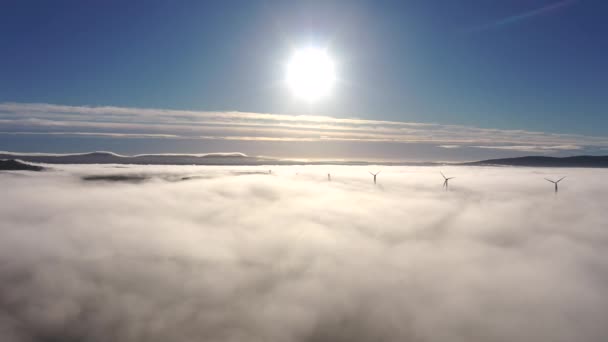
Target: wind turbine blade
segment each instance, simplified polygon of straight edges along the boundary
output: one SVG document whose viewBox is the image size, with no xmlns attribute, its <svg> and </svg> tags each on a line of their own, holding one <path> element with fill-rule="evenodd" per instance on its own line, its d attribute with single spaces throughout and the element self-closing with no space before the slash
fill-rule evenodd
<svg viewBox="0 0 608 342">
<path fill-rule="evenodd" d="M 556 182 L 552 180 L 545 178 L 543 178 L 549 182 L 554 183 L 555 185 Z"/>
<path fill-rule="evenodd" d="M 450 177 L 448 178 L 446 179 L 448 180 L 453 179 L 457 177 Z"/>
<path fill-rule="evenodd" d="M 381 172 L 381 170 L 377 172 L 376 175 L 380 174 Z"/>
<path fill-rule="evenodd" d="M 558 183 L 565 178 L 567 177 L 565 176 L 563 177 L 556 181 L 558 182 L 555 183 Z"/>
<path fill-rule="evenodd" d="M 446 179 L 446 177 L 440 170 L 440 174 L 444 177 L 442 178 Z"/>
<path fill-rule="evenodd" d="M 371 171 L 367 171 L 372 175 L 374 175 Z"/>
</svg>

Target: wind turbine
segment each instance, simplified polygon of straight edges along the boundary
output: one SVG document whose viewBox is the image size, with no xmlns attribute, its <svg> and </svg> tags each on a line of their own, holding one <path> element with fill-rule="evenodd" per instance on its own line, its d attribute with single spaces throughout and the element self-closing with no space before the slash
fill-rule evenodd
<svg viewBox="0 0 608 342">
<path fill-rule="evenodd" d="M 440 174 L 443 176 L 444 180 L 443 186 L 447 192 L 448 189 L 448 182 L 451 178 L 452 179 L 456 177 L 448 177 L 450 178 L 446 177 L 440 170 Z"/>
<path fill-rule="evenodd" d="M 376 184 L 376 180 L 377 176 L 381 171 L 376 172 L 378 173 L 373 173 L 370 171 L 368 171 L 373 177 L 374 184 Z"/>
<path fill-rule="evenodd" d="M 329 181 L 331 181 L 331 177 L 330 173 L 327 174 L 328 180 Z"/>
<path fill-rule="evenodd" d="M 560 180 L 554 181 L 546 178 L 544 179 L 554 184 L 555 186 L 555 192 L 557 195 L 558 191 L 558 183 L 565 178 L 566 178 L 565 176 L 559 179 Z"/>
</svg>

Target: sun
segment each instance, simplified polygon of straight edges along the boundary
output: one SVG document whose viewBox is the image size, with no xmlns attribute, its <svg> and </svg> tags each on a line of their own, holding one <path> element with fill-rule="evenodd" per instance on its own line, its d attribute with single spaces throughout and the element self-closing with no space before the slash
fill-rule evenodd
<svg viewBox="0 0 608 342">
<path fill-rule="evenodd" d="M 287 83 L 293 94 L 302 99 L 309 101 L 315 101 L 328 95 L 333 87 L 335 79 L 334 63 L 325 50 L 314 48 L 307 48 L 295 52 L 287 66 L 287 73 L 286 77 Z"/>
</svg>

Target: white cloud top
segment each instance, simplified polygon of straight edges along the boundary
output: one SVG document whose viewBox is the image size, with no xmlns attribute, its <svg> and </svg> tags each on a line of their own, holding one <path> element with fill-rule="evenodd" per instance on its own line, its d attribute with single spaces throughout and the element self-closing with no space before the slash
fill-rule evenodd
<svg viewBox="0 0 608 342">
<path fill-rule="evenodd" d="M 605 226 L 608 198 L 607 171 L 599 169 L 553 169 L 452 167 L 440 169 L 452 179 L 449 192 L 442 191 L 438 167 L 383 167 L 375 187 L 366 167 L 336 166 L 273 167 L 270 175 L 266 167 L 183 167 L 65 166 L 41 174 L 0 173 L 3 199 L 0 214 L 0 340 L 18 342 L 41 341 L 359 341 L 603 341 L 608 334 L 604 321 L 608 313 L 608 231 Z M 154 176 L 141 183 L 82 181 L 80 175 L 118 175 Z M 567 175 L 557 196 L 545 178 Z M 189 181 L 166 182 L 184 177 Z"/>
</svg>

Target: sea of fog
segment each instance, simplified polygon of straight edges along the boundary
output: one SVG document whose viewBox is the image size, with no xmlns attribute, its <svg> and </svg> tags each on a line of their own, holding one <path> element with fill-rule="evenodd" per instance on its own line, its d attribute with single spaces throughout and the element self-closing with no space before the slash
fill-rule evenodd
<svg viewBox="0 0 608 342">
<path fill-rule="evenodd" d="M 608 337 L 608 170 L 492 167 L 456 167 L 263 166 L 259 167 L 61 165 L 44 172 L 0 172 L 0 341 L 15 342 L 95 342 L 278 341 L 449 341 L 453 342 L 500 341 L 606 341 Z M 564 177 L 557 194 L 546 178 Z M 441 171 L 450 178 L 449 191 L 443 191 Z M 375 186 L 370 173 L 381 170 Z"/>
</svg>

